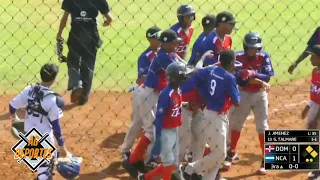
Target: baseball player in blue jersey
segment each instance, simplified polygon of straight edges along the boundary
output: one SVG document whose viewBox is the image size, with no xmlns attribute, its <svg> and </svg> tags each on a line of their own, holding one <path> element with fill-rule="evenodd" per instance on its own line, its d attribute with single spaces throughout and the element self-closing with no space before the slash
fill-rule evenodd
<svg viewBox="0 0 320 180">
<path fill-rule="evenodd" d="M 202 23 L 203 31 L 198 37 L 194 43 L 194 44 L 192 48 L 192 53 L 190 58 L 188 62 L 188 65 L 193 65 L 195 66 L 200 58 L 200 52 L 199 52 L 203 41 L 204 41 L 209 33 L 213 31 L 216 25 L 216 18 L 214 15 L 210 14 L 209 14 L 204 17 L 203 16 Z"/>
<path fill-rule="evenodd" d="M 236 52 L 236 59 L 242 63 L 242 68 L 246 70 L 251 70 L 252 74 L 252 78 L 259 79 L 262 83 L 255 84 L 249 83 L 244 83 L 240 85 L 241 102 L 238 107 L 234 108 L 232 112 L 229 117 L 230 121 L 231 139 L 230 149 L 227 156 L 226 160 L 224 163 L 225 168 L 230 168 L 232 161 L 232 157 L 235 153 L 236 146 L 239 139 L 245 121 L 252 110 L 255 117 L 256 129 L 258 133 L 259 137 L 260 146 L 262 154 L 262 160 L 259 172 L 264 175 L 266 172 L 264 168 L 264 131 L 268 129 L 268 94 L 263 87 L 269 82 L 271 77 L 274 76 L 274 73 L 271 60 L 270 55 L 262 50 L 262 38 L 257 32 L 251 32 L 246 34 L 244 38 L 243 45 L 244 50 Z"/>
<path fill-rule="evenodd" d="M 145 79 L 148 72 L 149 67 L 157 52 L 160 45 L 159 36 L 160 38 L 160 33 L 161 29 L 155 26 L 150 28 L 146 31 L 146 36 L 150 44 L 150 46 L 139 56 L 138 63 L 138 77 L 136 81 L 137 85 L 132 88 L 136 88 L 140 86 Z M 140 118 L 140 115 L 139 110 L 133 108 L 132 113 L 132 120 L 127 131 L 124 141 L 121 147 L 121 152 L 123 161 L 124 161 L 129 158 L 131 149 L 135 141 L 139 136 L 141 132 L 142 128 L 142 118 Z M 132 107 L 138 107 L 136 99 L 138 94 L 134 93 L 132 99 Z"/>
<path fill-rule="evenodd" d="M 186 80 L 193 70 L 188 68 L 185 63 L 181 62 L 176 62 L 169 65 L 166 70 L 166 75 L 168 78 L 169 83 L 163 90 L 160 94 L 157 106 L 156 118 L 154 122 L 155 128 L 155 141 L 154 145 L 152 149 L 152 158 L 155 159 L 160 157 L 161 165 L 149 172 L 145 174 L 140 174 L 138 177 L 139 180 L 150 180 L 157 176 L 161 176 L 163 180 L 171 180 L 171 175 L 174 169 L 178 167 L 179 163 L 179 158 L 178 127 L 182 124 L 181 117 L 181 110 L 182 100 L 181 91 L 179 87 L 182 82 Z"/>
<path fill-rule="evenodd" d="M 206 106 L 204 110 L 204 116 L 202 119 L 198 129 L 200 135 L 197 140 L 195 146 L 198 150 L 192 153 L 202 154 L 206 143 L 208 143 L 212 150 L 213 151 L 203 158 L 191 163 L 180 166 L 181 178 L 188 179 L 200 179 L 211 180 L 216 178 L 218 171 L 226 156 L 227 150 L 226 140 L 228 128 L 228 120 L 226 114 L 229 109 L 232 105 L 238 106 L 240 100 L 240 96 L 235 76 L 233 74 L 235 71 L 235 53 L 231 50 L 226 50 L 220 52 L 220 59 L 221 67 L 215 66 L 210 66 L 196 70 L 194 74 L 190 79 L 193 83 L 195 87 L 201 88 L 207 88 L 204 96 L 206 100 Z M 203 179 L 197 174 L 204 171 Z M 194 87 L 190 86 L 190 90 L 194 88 Z"/>
<path fill-rule="evenodd" d="M 64 107 L 64 102 L 63 98 L 48 88 L 54 83 L 59 70 L 58 66 L 54 64 L 46 64 L 41 67 L 40 74 L 42 82 L 37 84 L 26 87 L 20 94 L 13 98 L 9 105 L 10 113 L 12 119 L 20 119 L 16 113 L 17 110 L 23 107 L 26 107 L 26 117 L 24 127 L 25 132 L 31 131 L 30 130 L 35 127 L 41 134 L 49 133 L 48 141 L 53 144 L 55 144 L 54 138 L 56 140 L 58 145 L 59 157 L 67 157 L 67 150 L 65 149 L 60 120 L 63 116 L 62 108 Z M 40 180 L 47 180 L 53 178 L 54 159 L 58 157 L 56 153 L 50 163 L 45 163 L 40 166 L 37 171 L 38 174 L 37 179 Z"/>
<path fill-rule="evenodd" d="M 142 126 L 143 130 L 140 140 L 136 147 L 130 156 L 129 163 L 130 167 L 134 167 L 140 171 L 143 171 L 143 157 L 150 143 L 154 142 L 154 135 L 153 122 L 155 119 L 156 105 L 159 97 L 159 93 L 167 86 L 168 82 L 167 78 L 165 74 L 165 70 L 169 64 L 175 62 L 180 61 L 175 54 L 175 50 L 181 40 L 173 30 L 166 30 L 161 33 L 160 38 L 161 44 L 161 48 L 152 62 L 149 69 L 148 73 L 144 82 L 136 91 L 137 94 L 136 103 L 134 103 L 137 107 L 132 108 L 139 110 L 140 116 L 143 120 Z M 131 176 L 137 177 L 137 171 L 135 171 L 130 168 L 126 168 L 129 172 Z"/>
</svg>

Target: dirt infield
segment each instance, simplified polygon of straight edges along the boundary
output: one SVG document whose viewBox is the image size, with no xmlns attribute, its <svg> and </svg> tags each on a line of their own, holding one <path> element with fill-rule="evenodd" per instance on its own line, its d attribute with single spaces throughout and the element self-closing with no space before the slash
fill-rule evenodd
<svg viewBox="0 0 320 180">
<path fill-rule="evenodd" d="M 123 140 L 128 125 L 130 121 L 131 107 L 131 94 L 95 92 L 92 96 L 88 105 L 81 107 L 77 107 L 67 104 L 62 121 L 63 125 L 63 131 L 66 138 L 66 144 L 68 149 L 72 152 L 83 157 L 84 161 L 80 177 L 77 179 L 86 180 L 118 179 L 125 180 L 130 179 L 120 165 L 119 147 Z M 282 85 L 273 86 L 269 96 L 270 129 L 303 129 L 305 126 L 305 121 L 299 118 L 300 113 L 305 104 L 302 101 L 309 99 L 309 81 L 306 79 L 302 79 Z M 258 137 L 255 128 L 254 121 L 251 119 L 246 122 L 237 150 L 240 155 L 241 161 L 232 167 L 230 171 L 223 173 L 225 177 L 235 180 L 244 179 L 306 179 L 307 172 L 288 171 L 286 172 L 270 172 L 265 176 L 259 176 L 255 173 L 259 168 L 261 156 L 258 141 Z M 13 154 L 10 149 L 17 141 L 10 135 L 10 123 L 8 113 L 8 103 L 13 96 L 3 96 L 2 94 L 0 108 L 0 157 L 1 161 L 0 174 L 1 179 L 11 180 L 20 180 L 31 179 L 35 177 L 23 163 L 19 164 L 13 159 Z M 64 95 L 67 100 L 69 100 L 69 93 Z M 57 174 L 54 179 L 62 179 Z M 24 112 L 21 112 L 21 118 Z"/>
</svg>

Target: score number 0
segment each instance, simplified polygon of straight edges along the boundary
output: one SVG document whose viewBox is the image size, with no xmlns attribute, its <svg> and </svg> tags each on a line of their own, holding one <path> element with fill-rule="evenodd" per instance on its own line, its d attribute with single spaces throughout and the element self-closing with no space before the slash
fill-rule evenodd
<svg viewBox="0 0 320 180">
<path fill-rule="evenodd" d="M 299 164 L 289 164 L 289 169 L 298 169 L 299 168 Z"/>
</svg>

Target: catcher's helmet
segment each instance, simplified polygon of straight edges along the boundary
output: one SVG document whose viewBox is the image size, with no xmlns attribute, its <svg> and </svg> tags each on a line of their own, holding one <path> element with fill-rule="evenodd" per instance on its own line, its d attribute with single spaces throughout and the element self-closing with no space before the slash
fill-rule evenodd
<svg viewBox="0 0 320 180">
<path fill-rule="evenodd" d="M 195 20 L 195 13 L 196 13 L 192 6 L 190 5 L 183 5 L 179 6 L 179 7 L 177 11 L 177 14 L 179 22 L 183 22 L 183 17 L 186 16 L 193 16 L 193 20 Z"/>
<path fill-rule="evenodd" d="M 188 67 L 187 66 L 185 63 L 181 62 L 173 62 L 175 63 L 171 63 L 166 69 L 166 74 L 167 78 L 170 83 L 173 83 L 177 85 L 181 84 L 183 81 L 187 80 L 192 73 L 193 71 L 193 69 Z"/>
<path fill-rule="evenodd" d="M 250 32 L 246 34 L 243 41 L 243 46 L 245 50 L 248 48 L 254 47 L 252 48 L 258 48 L 259 52 L 261 50 L 263 46 L 262 43 L 262 39 L 259 33 L 255 32 Z"/>
<path fill-rule="evenodd" d="M 79 157 L 70 157 L 70 161 L 60 161 L 58 160 L 57 166 L 57 170 L 62 177 L 66 179 L 73 179 L 80 175 L 80 169 L 81 161 L 79 161 Z"/>
</svg>

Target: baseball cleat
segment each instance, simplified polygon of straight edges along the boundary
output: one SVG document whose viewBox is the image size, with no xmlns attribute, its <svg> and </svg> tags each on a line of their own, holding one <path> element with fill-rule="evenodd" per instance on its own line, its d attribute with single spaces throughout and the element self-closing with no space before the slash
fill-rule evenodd
<svg viewBox="0 0 320 180">
<path fill-rule="evenodd" d="M 223 164 L 223 169 L 225 170 L 229 170 L 234 160 L 235 161 L 239 161 L 240 159 L 238 155 L 235 151 L 228 151 L 227 154 L 227 156 Z"/>
<path fill-rule="evenodd" d="M 158 163 L 154 161 L 151 161 L 146 164 L 146 168 L 151 170 L 154 169 L 160 165 Z"/>
<path fill-rule="evenodd" d="M 72 90 L 70 98 L 71 103 L 77 103 L 79 100 L 82 94 L 83 90 L 83 88 L 76 88 Z"/>
<path fill-rule="evenodd" d="M 179 167 L 180 175 L 181 180 L 202 180 L 202 176 L 196 173 L 194 173 L 191 175 L 190 175 L 186 172 L 185 171 L 187 164 L 186 165 L 182 165 L 182 163 Z"/>
<path fill-rule="evenodd" d="M 180 178 L 183 180 L 191 180 L 191 175 L 190 175 L 185 172 L 185 167 L 186 169 L 187 164 L 180 164 L 179 168 L 180 174 Z"/>
<path fill-rule="evenodd" d="M 140 180 L 145 180 L 145 175 L 141 173 L 137 176 L 137 179 Z"/>
<path fill-rule="evenodd" d="M 144 161 L 139 161 L 134 164 L 133 165 L 134 168 L 137 169 L 139 173 L 147 173 L 147 171 L 146 167 L 144 163 Z"/>
<path fill-rule="evenodd" d="M 260 165 L 259 174 L 262 175 L 266 175 L 267 174 L 266 170 L 264 166 L 264 157 L 263 157 Z"/>
<path fill-rule="evenodd" d="M 129 163 L 129 159 L 125 159 L 127 160 L 122 161 L 122 165 L 125 170 L 127 171 L 130 176 L 130 177 L 135 178 L 138 176 L 138 171 L 133 165 Z"/>
<path fill-rule="evenodd" d="M 127 153 L 121 153 L 121 157 L 122 161 L 129 160 L 131 153 L 129 152 L 125 152 Z"/>
</svg>

